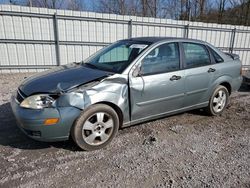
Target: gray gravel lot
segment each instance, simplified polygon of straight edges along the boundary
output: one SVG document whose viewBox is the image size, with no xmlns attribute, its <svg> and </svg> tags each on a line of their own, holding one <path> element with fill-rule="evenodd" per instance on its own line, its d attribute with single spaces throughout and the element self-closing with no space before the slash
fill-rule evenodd
<svg viewBox="0 0 250 188">
<path fill-rule="evenodd" d="M 197 110 L 142 124 L 120 130 L 118 135 L 109 146 L 101 150 L 90 152 L 82 152 L 74 145 L 72 141 L 52 143 L 44 143 L 35 141 L 26 137 L 16 126 L 15 120 L 11 111 L 9 102 L 10 96 L 24 77 L 32 74 L 0 74 L 0 187 L 107 187 L 250 187 L 250 88 L 242 87 L 239 92 L 235 93 L 231 96 L 231 102 L 224 114 L 217 117 L 209 117 Z"/>
</svg>

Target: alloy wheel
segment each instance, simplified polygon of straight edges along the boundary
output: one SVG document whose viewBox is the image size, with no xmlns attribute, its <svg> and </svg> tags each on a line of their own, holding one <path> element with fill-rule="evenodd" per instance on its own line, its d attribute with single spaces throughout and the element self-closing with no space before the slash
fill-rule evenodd
<svg viewBox="0 0 250 188">
<path fill-rule="evenodd" d="M 106 113 L 102 112 L 97 112 L 88 118 L 85 122 L 82 129 L 82 135 L 85 142 L 90 145 L 95 146 L 100 145 L 106 142 L 111 136 L 113 131 L 114 125 L 114 121 L 110 115 Z"/>
<path fill-rule="evenodd" d="M 218 113 L 222 111 L 224 108 L 226 104 L 227 98 L 227 96 L 224 90 L 220 89 L 222 90 L 219 90 L 216 94 L 213 99 L 213 107 L 212 105 L 214 112 Z"/>
</svg>

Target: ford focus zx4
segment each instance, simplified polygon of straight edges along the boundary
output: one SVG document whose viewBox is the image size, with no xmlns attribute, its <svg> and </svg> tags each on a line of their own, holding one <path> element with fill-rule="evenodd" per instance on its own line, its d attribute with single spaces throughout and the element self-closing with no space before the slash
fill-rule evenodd
<svg viewBox="0 0 250 188">
<path fill-rule="evenodd" d="M 206 42 L 188 39 L 176 38 L 142 37 L 144 38 L 133 38 L 119 41 L 104 48 L 84 61 L 61 66 L 25 79 L 12 97 L 11 106 L 19 126 L 25 134 L 34 139 L 42 141 L 55 141 L 66 140 L 71 136 L 79 147 L 85 150 L 92 150 L 99 149 L 110 143 L 120 128 L 136 124 L 161 117 L 203 107 L 211 115 L 221 114 L 225 109 L 229 101 L 229 97 L 232 92 L 238 90 L 242 82 L 241 69 L 241 62 L 238 55 L 224 53 Z"/>
</svg>

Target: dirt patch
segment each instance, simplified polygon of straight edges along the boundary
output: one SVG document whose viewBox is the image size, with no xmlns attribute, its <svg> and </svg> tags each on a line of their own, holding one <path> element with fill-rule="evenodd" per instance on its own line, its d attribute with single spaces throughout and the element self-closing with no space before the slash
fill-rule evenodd
<svg viewBox="0 0 250 188">
<path fill-rule="evenodd" d="M 250 187 L 250 88 L 243 86 L 240 91 L 232 95 L 230 104 L 224 113 L 217 117 L 207 117 L 203 112 L 198 110 L 177 115 L 157 120 L 120 130 L 118 135 L 109 146 L 101 150 L 90 152 L 81 152 L 72 141 L 53 143 L 38 142 L 28 138 L 17 128 L 10 106 L 9 101 L 11 94 L 17 87 L 22 79 L 32 74 L 0 74 L 0 187 L 46 187 L 50 186 L 57 187 L 160 187 Z"/>
</svg>

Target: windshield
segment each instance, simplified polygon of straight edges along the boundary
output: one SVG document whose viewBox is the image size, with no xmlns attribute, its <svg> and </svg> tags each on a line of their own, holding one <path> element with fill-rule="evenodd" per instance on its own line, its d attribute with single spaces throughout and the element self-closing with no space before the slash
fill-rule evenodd
<svg viewBox="0 0 250 188">
<path fill-rule="evenodd" d="M 150 45 L 150 43 L 138 41 L 126 40 L 128 41 L 119 41 L 105 48 L 99 52 L 98 52 L 89 58 L 84 62 L 86 66 L 90 66 L 90 67 L 98 69 L 112 72 L 117 73 L 122 73 L 131 62 L 144 50 Z"/>
</svg>

